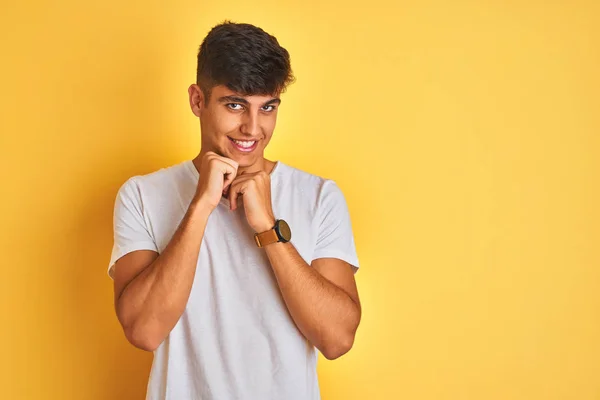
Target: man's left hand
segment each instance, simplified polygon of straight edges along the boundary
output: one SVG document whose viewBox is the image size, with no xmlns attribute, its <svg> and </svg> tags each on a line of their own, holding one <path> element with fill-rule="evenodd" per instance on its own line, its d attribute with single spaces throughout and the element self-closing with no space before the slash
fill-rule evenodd
<svg viewBox="0 0 600 400">
<path fill-rule="evenodd" d="M 269 174 L 263 171 L 253 173 L 243 173 L 234 179 L 229 188 L 229 198 L 231 210 L 236 210 L 239 200 L 243 202 L 245 214 L 248 222 L 250 226 L 255 232 L 260 233 L 272 229 L 276 221 L 273 213 L 271 199 L 271 183 Z M 238 199 L 238 196 L 242 196 L 242 198 Z"/>
</svg>

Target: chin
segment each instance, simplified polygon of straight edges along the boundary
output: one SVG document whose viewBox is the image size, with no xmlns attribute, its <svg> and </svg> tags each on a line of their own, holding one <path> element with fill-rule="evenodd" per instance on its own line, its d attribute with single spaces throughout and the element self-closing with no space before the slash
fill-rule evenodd
<svg viewBox="0 0 600 400">
<path fill-rule="evenodd" d="M 256 163 L 256 157 L 252 156 L 254 157 L 241 157 L 231 158 L 238 163 L 238 167 L 241 168 L 249 167 Z"/>
</svg>

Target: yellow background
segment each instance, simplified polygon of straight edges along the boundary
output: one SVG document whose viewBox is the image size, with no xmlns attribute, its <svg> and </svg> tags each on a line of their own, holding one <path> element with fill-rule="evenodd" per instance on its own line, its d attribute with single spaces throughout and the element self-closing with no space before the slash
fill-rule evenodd
<svg viewBox="0 0 600 400">
<path fill-rule="evenodd" d="M 5 399 L 143 399 L 152 356 L 128 345 L 113 314 L 111 282 L 106 273 L 112 242 L 112 209 L 117 188 L 131 175 L 150 172 L 195 156 L 199 149 L 199 126 L 188 107 L 187 86 L 195 80 L 195 52 L 209 28 L 227 18 L 264 27 L 290 51 L 297 81 L 285 95 L 268 157 L 336 180 L 345 192 L 350 208 L 362 269 L 356 274 L 365 312 L 353 351 L 335 362 L 320 359 L 319 370 L 323 400 L 349 399 L 484 400 L 600 399 L 600 214 L 598 210 L 600 167 L 600 7 L 597 1 L 436 1 L 302 2 L 98 1 L 2 1 L 0 8 L 0 135 L 2 279 L 0 396 Z"/>
</svg>

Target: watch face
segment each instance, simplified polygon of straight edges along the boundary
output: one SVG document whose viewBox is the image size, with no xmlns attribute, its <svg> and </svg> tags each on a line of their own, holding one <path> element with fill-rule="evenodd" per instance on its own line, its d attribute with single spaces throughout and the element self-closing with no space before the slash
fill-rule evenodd
<svg viewBox="0 0 600 400">
<path fill-rule="evenodd" d="M 291 237 L 291 230 L 288 224 L 283 220 L 278 220 L 277 229 L 278 232 L 280 237 L 286 242 L 290 241 Z"/>
</svg>

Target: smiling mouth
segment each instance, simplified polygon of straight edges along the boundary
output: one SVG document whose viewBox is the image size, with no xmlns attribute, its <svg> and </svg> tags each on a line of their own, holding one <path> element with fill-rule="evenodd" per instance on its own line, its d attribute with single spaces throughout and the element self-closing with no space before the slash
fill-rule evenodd
<svg viewBox="0 0 600 400">
<path fill-rule="evenodd" d="M 253 150 L 257 147 L 258 140 L 251 141 L 239 140 L 234 139 L 230 137 L 228 137 L 228 138 L 236 149 L 243 152 L 249 152 Z"/>
</svg>

